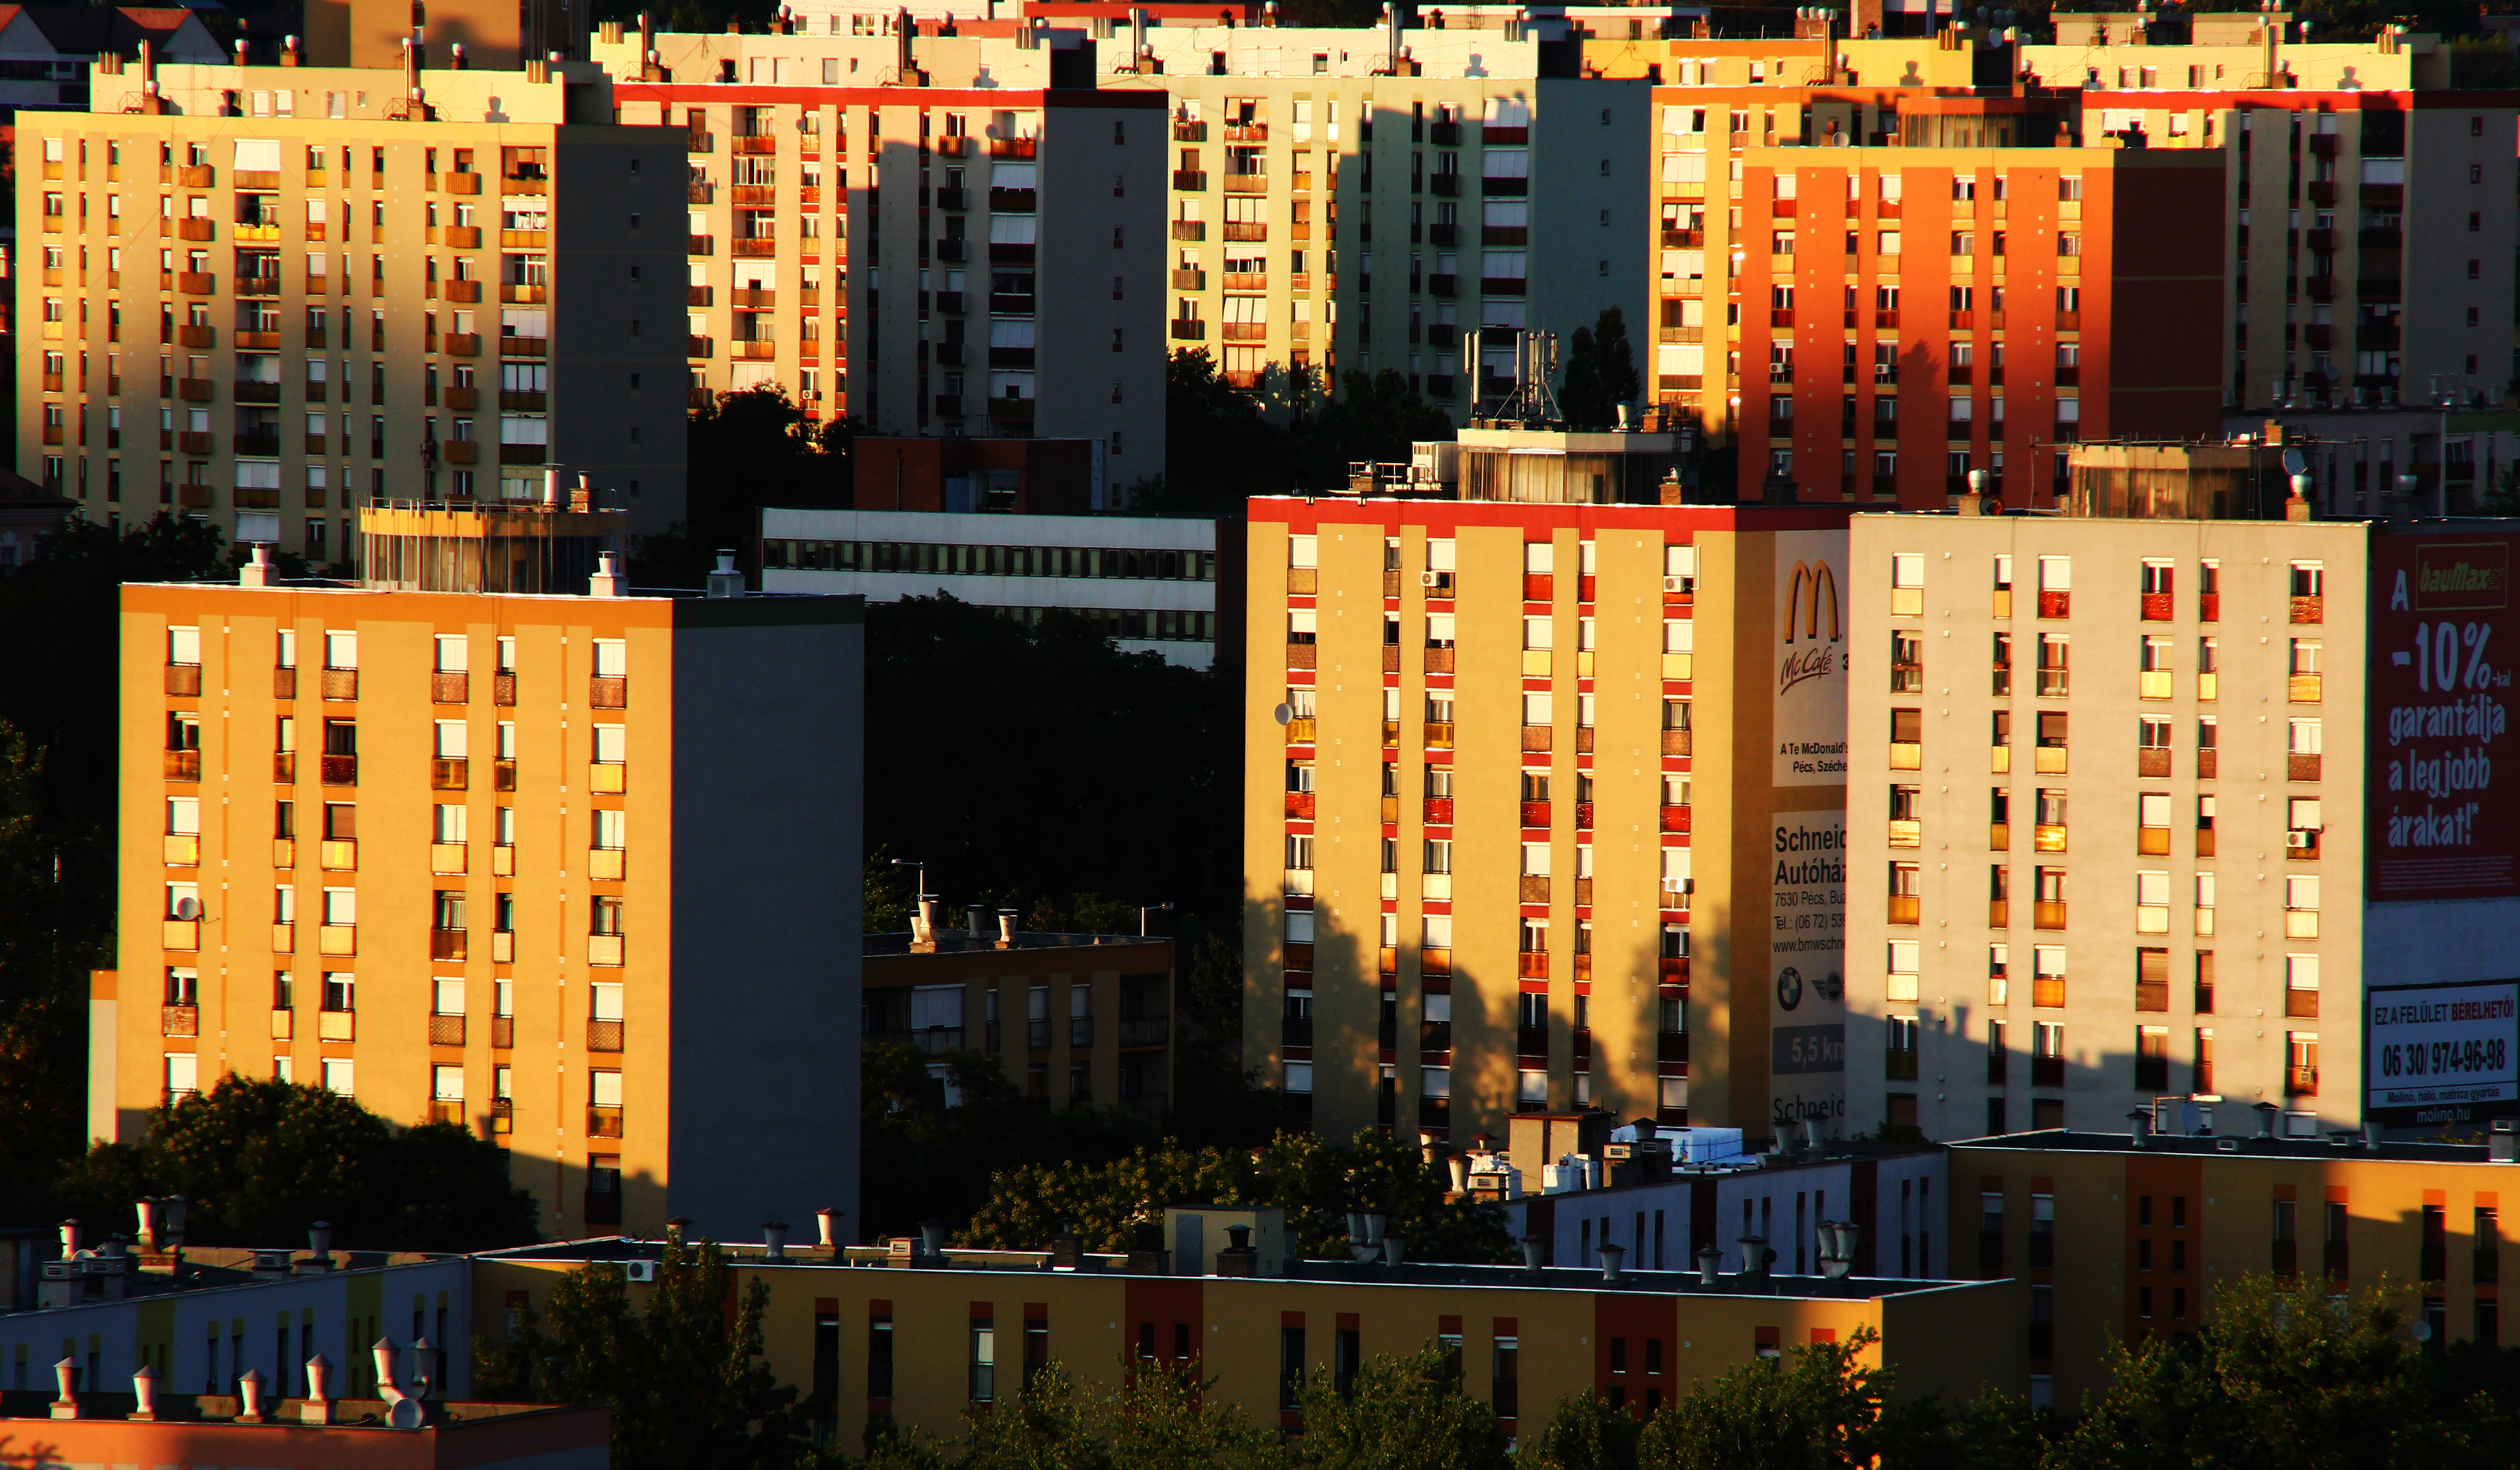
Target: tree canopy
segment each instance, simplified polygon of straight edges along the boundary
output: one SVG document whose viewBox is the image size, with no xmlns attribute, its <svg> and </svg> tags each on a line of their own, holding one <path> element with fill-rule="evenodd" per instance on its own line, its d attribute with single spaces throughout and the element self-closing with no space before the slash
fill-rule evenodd
<svg viewBox="0 0 2520 1470">
<path fill-rule="evenodd" d="M 1238 514 L 1240 501 L 1251 496 L 1345 488 L 1353 462 L 1406 462 L 1416 440 L 1451 440 L 1455 431 L 1446 412 L 1423 399 L 1395 369 L 1344 374 L 1333 396 L 1311 368 L 1271 368 L 1253 387 L 1238 386 L 1223 375 L 1206 348 L 1176 349 L 1167 367 L 1167 450 L 1164 482 L 1140 493 L 1138 507 L 1168 513 Z"/>
<path fill-rule="evenodd" d="M 54 1206 L 90 1221 L 129 1221 L 135 1199 L 180 1193 L 188 1198 L 187 1238 L 191 1244 L 240 1246 L 284 1244 L 300 1238 L 315 1220 L 331 1222 L 338 1248 L 466 1251 L 527 1244 L 538 1238 L 532 1198 L 509 1183 L 506 1152 L 457 1124 L 429 1124 L 400 1130 L 349 1098 L 316 1087 L 229 1075 L 208 1092 L 188 1096 L 155 1113 L 145 1143 L 99 1143 L 61 1178 Z"/>
<path fill-rule="evenodd" d="M 1302 1249 L 1315 1257 L 1345 1253 L 1349 1211 L 1377 1210 L 1387 1215 L 1389 1232 L 1405 1238 L 1410 1259 L 1495 1263 L 1512 1258 L 1501 1208 L 1444 1202 L 1446 1180 L 1414 1147 L 1376 1130 L 1365 1130 L 1343 1145 L 1309 1133 L 1282 1132 L 1270 1148 L 1192 1147 L 1169 1141 L 1098 1166 L 1033 1163 L 1002 1171 L 965 1235 L 967 1244 L 1007 1248 L 1041 1248 L 1069 1222 L 1090 1250 L 1126 1250 L 1142 1225 L 1160 1221 L 1165 1207 L 1186 1202 L 1282 1208 Z"/>
<path fill-rule="evenodd" d="M 1598 430 L 1616 426 L 1618 405 L 1641 401 L 1643 383 L 1637 369 L 1621 307 L 1605 307 L 1592 328 L 1577 327 L 1571 337 L 1557 395 L 1559 407 L 1570 429 Z"/>
</svg>

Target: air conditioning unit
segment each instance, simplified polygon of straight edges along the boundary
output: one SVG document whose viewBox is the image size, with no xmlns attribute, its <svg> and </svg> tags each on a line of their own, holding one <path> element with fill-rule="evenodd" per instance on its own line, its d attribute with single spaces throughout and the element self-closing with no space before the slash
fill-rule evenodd
<svg viewBox="0 0 2520 1470">
<path fill-rule="evenodd" d="M 1420 571 L 1419 580 L 1421 587 L 1432 588 L 1438 585 L 1438 573 L 1431 571 Z"/>
<path fill-rule="evenodd" d="M 1694 892 L 1693 878 L 1674 877 L 1666 877 L 1661 881 L 1664 891 L 1676 893 L 1689 894 Z"/>
<path fill-rule="evenodd" d="M 2292 849 L 2308 849 L 2312 844 L 2314 833 L 2308 830 L 2297 829 L 2286 831 L 2286 847 Z"/>
<path fill-rule="evenodd" d="M 1687 594 L 1693 593 L 1693 577 L 1684 576 L 1666 576 L 1663 580 L 1663 589 L 1668 594 Z"/>
<path fill-rule="evenodd" d="M 630 1282 L 652 1283 L 655 1281 L 657 1272 L 657 1263 L 651 1261 L 632 1261 L 624 1264 L 626 1279 Z"/>
</svg>

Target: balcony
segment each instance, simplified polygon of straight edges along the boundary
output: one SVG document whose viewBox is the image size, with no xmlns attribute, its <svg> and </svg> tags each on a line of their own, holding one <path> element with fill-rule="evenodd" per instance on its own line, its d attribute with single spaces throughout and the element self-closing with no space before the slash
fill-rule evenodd
<svg viewBox="0 0 2520 1470">
<path fill-rule="evenodd" d="M 289 1041 L 294 1037 L 293 1010 L 286 1008 L 275 1008 L 269 1012 L 269 1037 L 275 1041 Z"/>
<path fill-rule="evenodd" d="M 590 1018 L 587 1024 L 587 1049 L 592 1052 L 619 1053 L 624 1050 L 625 1022 L 618 1019 L 600 1019 Z"/>
<path fill-rule="evenodd" d="M 490 957 L 494 963 L 507 964 L 515 961 L 515 935 L 513 931 L 493 930 L 491 937 L 491 952 Z M 499 848 L 494 851 L 502 854 L 513 853 L 513 848 Z M 512 865 L 508 865 L 508 869 L 497 874 L 503 876 L 512 875 Z"/>
<path fill-rule="evenodd" d="M 599 794 L 621 794 L 626 792 L 626 765 L 619 763 L 599 763 L 590 767 L 589 790 Z"/>
<path fill-rule="evenodd" d="M 328 1008 L 319 1012 L 318 1041 L 347 1043 L 356 1040 L 355 1012 L 347 1009 L 335 1009 Z"/>
<path fill-rule="evenodd" d="M 462 758 L 431 758 L 431 789 L 443 791 L 463 791 L 469 789 L 469 760 Z"/>
<path fill-rule="evenodd" d="M 1663 805 L 1660 809 L 1659 829 L 1665 832 L 1686 833 L 1691 831 L 1692 816 L 1692 807 L 1684 805 Z M 1579 807 L 1579 819 L 1589 818 L 1590 806 Z M 1590 820 L 1579 820 L 1578 827 L 1589 827 Z"/>
<path fill-rule="evenodd" d="M 2322 698 L 2323 676 L 2317 674 L 2288 676 L 2287 685 L 2288 702 L 2305 703 L 2319 703 Z"/>
<path fill-rule="evenodd" d="M 1890 895 L 1887 900 L 1887 923 L 1912 925 L 1920 923 L 1920 897 L 1912 895 Z"/>
<path fill-rule="evenodd" d="M 2152 779 L 2166 779 L 2170 777 L 2172 764 L 2170 751 L 2166 747 L 2138 746 L 2138 774 L 2139 778 Z"/>
<path fill-rule="evenodd" d="M 2046 930 L 2064 930 L 2067 926 L 2067 904 L 2061 901 L 2034 901 L 2034 928 Z"/>
<path fill-rule="evenodd" d="M 355 668 L 345 669 L 327 668 L 321 671 L 321 697 L 326 700 L 355 700 L 358 696 L 358 672 Z"/>
<path fill-rule="evenodd" d="M 2321 755 L 2296 753 L 2287 754 L 2287 780 L 2295 781 L 2318 781 L 2321 778 Z"/>
<path fill-rule="evenodd" d="M 2068 774 L 2067 747 L 2060 745 L 2044 745 L 2034 746 L 2034 774 L 2047 775 L 2059 775 Z"/>
<path fill-rule="evenodd" d="M 468 870 L 468 845 L 463 843 L 433 843 L 430 847 L 430 869 L 432 873 L 442 875 L 462 875 Z"/>
<path fill-rule="evenodd" d="M 326 785 L 344 786 L 357 784 L 357 756 L 326 754 L 320 757 L 321 782 Z"/>
<path fill-rule="evenodd" d="M 1204 171 L 1183 170 L 1173 170 L 1171 177 L 1171 188 L 1177 192 L 1199 192 L 1205 190 L 1207 176 Z"/>
<path fill-rule="evenodd" d="M 2318 1094 L 2318 1072 L 2317 1066 L 2292 1066 L 2286 1068 L 2284 1085 L 2286 1096 L 2314 1096 Z"/>
<path fill-rule="evenodd" d="M 515 1024 L 513 1016 L 495 1016 L 491 1019 L 490 1044 L 494 1049 L 512 1049 L 514 1046 L 514 1032 Z"/>
<path fill-rule="evenodd" d="M 590 934 L 588 941 L 588 964 L 597 966 L 617 967 L 624 963 L 624 935 L 615 934 Z"/>
<path fill-rule="evenodd" d="M 598 881 L 620 881 L 626 877 L 626 852 L 621 849 L 590 849 L 588 856 L 588 877 Z"/>
<path fill-rule="evenodd" d="M 2294 624 L 2319 624 L 2323 622 L 2323 597 L 2318 596 L 2289 598 L 2289 621 Z"/>
<path fill-rule="evenodd" d="M 319 843 L 319 863 L 322 869 L 336 871 L 351 871 L 357 869 L 357 843 L 353 840 L 327 840 Z"/>
<path fill-rule="evenodd" d="M 161 1005 L 161 1036 L 165 1038 L 193 1038 L 199 1036 L 199 1007 L 191 1003 L 173 1003 Z"/>
<path fill-rule="evenodd" d="M 2060 824 L 2036 824 L 2034 827 L 2034 846 L 2036 851 L 2046 853 L 2061 853 L 2067 851 L 2067 827 Z"/>
<path fill-rule="evenodd" d="M 1668 756 L 1690 756 L 1693 751 L 1693 732 L 1689 730 L 1673 730 L 1667 729 L 1661 732 L 1661 754 Z"/>
<path fill-rule="evenodd" d="M 1917 848 L 1921 846 L 1921 822 L 1896 819 L 1889 822 L 1887 845 L 1894 848 Z M 1665 808 L 1666 813 L 1676 809 Z"/>
<path fill-rule="evenodd" d="M 618 1106 L 590 1106 L 587 1111 L 586 1133 L 591 1137 L 618 1138 L 623 1136 L 623 1109 Z"/>
<path fill-rule="evenodd" d="M 462 1047 L 466 1045 L 468 1032 L 467 1017 L 462 1014 L 432 1014 L 428 1017 L 428 1041 L 430 1046 Z"/>
<path fill-rule="evenodd" d="M 325 924 L 318 927 L 319 955 L 327 958 L 349 957 L 357 953 L 355 924 Z"/>
<path fill-rule="evenodd" d="M 2317 1019 L 2318 1014 L 2318 992 L 2315 990 L 2288 988 L 2285 993 L 2284 1015 L 2289 1018 Z"/>
</svg>

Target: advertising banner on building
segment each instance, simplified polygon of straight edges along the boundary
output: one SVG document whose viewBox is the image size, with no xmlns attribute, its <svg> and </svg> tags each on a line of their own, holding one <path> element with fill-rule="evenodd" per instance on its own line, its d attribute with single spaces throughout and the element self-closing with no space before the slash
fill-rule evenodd
<svg viewBox="0 0 2520 1470">
<path fill-rule="evenodd" d="M 2374 902 L 2520 897 L 2520 771 L 2497 772 L 2498 757 L 2506 756 L 2512 673 L 2503 663 L 2520 660 L 2520 631 L 2510 624 L 2513 536 L 2410 534 L 2374 536 L 2367 664 L 2370 760 L 2366 851 L 2368 897 Z"/>
<path fill-rule="evenodd" d="M 1843 805 L 1828 809 L 1778 812 L 1773 822 L 1770 891 L 1772 1123 L 1778 1128 L 1811 1120 L 1832 1133 L 1845 1116 L 1845 998 L 1846 825 Z M 1847 533 L 1841 529 L 1778 533 L 1775 538 L 1774 640 L 1770 652 L 1776 672 L 1772 784 L 1778 788 L 1843 787 L 1846 781 L 1848 714 Z"/>
<path fill-rule="evenodd" d="M 2370 987 L 2365 1002 L 2366 1115 L 2397 1124 L 2450 1123 L 2519 1110 L 2520 1098 L 2520 980 L 2493 980 L 2447 984 Z"/>
</svg>

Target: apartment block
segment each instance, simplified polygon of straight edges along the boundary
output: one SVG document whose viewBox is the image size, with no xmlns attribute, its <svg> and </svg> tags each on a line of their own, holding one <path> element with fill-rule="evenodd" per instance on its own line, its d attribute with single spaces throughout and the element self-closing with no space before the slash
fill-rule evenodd
<svg viewBox="0 0 2520 1470">
<path fill-rule="evenodd" d="M 2414 1297 L 2405 1305 L 2436 1349 L 2462 1340 L 2495 1347 L 2509 1341 L 2499 1319 L 2500 1261 L 2513 1258 L 2500 1225 L 2500 1195 L 2516 1172 L 2506 1121 L 2483 1143 L 2377 1141 L 2352 1133 L 2319 1139 L 2272 1137 L 2244 1119 L 2218 1120 L 2212 1136 L 2157 1130 L 2141 1117 L 2134 1129 L 2047 1132 L 1956 1143 L 1949 1149 L 1948 1225 L 1953 1274 L 2013 1280 L 2027 1293 L 2006 1357 L 2027 1362 L 2033 1403 L 2073 1404 L 2107 1385 L 2112 1348 L 2191 1331 L 2208 1315 L 2216 1288 L 2251 1273 L 2327 1281 L 2339 1293 L 2387 1285 Z"/>
<path fill-rule="evenodd" d="M 2058 492 L 2065 447 L 2086 436 L 2204 436 L 2219 428 L 2218 393 L 2210 373 L 2220 227 L 2214 172 L 2176 153 L 2038 146 L 2036 136 L 2055 121 L 2026 103 L 1890 99 L 1896 118 L 1851 118 L 1848 133 L 1886 138 L 1894 125 L 1905 147 L 1746 149 L 1739 157 L 1738 235 L 1732 240 L 1725 320 L 1743 323 L 1720 365 L 1697 360 L 1701 389 L 1718 371 L 1738 406 L 1739 492 L 1943 508 L 1974 469 L 1988 471 L 2006 505 L 2040 503 Z M 1703 249 L 1670 250 L 1684 290 L 1703 259 L 1724 260 L 1725 241 L 1711 238 Z M 1665 121 L 1701 133 L 1721 115 L 1681 102 L 1665 106 Z M 1716 304 L 1702 290 L 1677 297 L 1685 324 L 1693 304 L 1702 321 Z M 1658 348 L 1675 358 L 1685 403 L 1691 348 Z M 1948 146 L 1947 140 L 1989 135 L 2005 146 Z M 1719 212 L 1692 208 L 1683 222 L 1689 233 Z M 1666 129 L 1665 144 L 1696 136 Z"/>
<path fill-rule="evenodd" d="M 2078 455 L 2071 514 L 1857 515 L 1851 537 L 1849 1063 L 1853 1123 L 1913 1126 L 1936 1137 L 2107 1124 L 2168 1096 L 2196 1104 L 2225 1132 L 2259 1103 L 2279 1112 L 2283 1136 L 2312 1136 L 2372 1118 L 2405 1126 L 2465 1123 L 2513 1108 L 2519 1001 L 2498 939 L 2517 917 L 2509 827 L 2492 791 L 2508 678 L 2489 653 L 2496 616 L 2506 607 L 2510 535 L 2495 521 L 2382 522 L 2266 519 L 2211 491 L 2240 449 L 2092 445 Z"/>
<path fill-rule="evenodd" d="M 560 508 L 381 508 L 365 511 L 367 583 L 277 583 L 248 567 L 245 585 L 132 586 L 124 590 L 120 969 L 97 976 L 89 1129 L 99 1138 L 140 1137 L 153 1108 L 236 1073 L 327 1087 L 398 1123 L 455 1121 L 510 1148 L 512 1177 L 541 1202 L 544 1230 L 654 1226 L 670 1216 L 745 1222 L 772 1197 L 854 1204 L 854 1130 L 832 1127 L 804 1099 L 856 1092 L 857 963 L 854 942 L 832 950 L 830 932 L 856 933 L 863 606 L 856 599 L 625 597 L 604 548 L 629 517 L 577 505 Z"/>
<path fill-rule="evenodd" d="M 1967 1400 L 1991 1384 L 2018 1392 L 2013 1291 L 2009 1283 L 1735 1272 L 1651 1271 L 1625 1266 L 1549 1269 L 1283 1259 L 1282 1275 L 1265 1269 L 1280 1253 L 1254 1237 L 1278 1213 L 1180 1206 L 1147 1226 L 1147 1245 L 1125 1255 L 1081 1251 L 1073 1236 L 1031 1250 L 962 1250 L 933 1237 L 844 1249 L 734 1246 L 736 1288 L 769 1284 L 764 1358 L 782 1382 L 833 1393 L 824 1441 L 850 1445 L 878 1420 L 931 1435 L 952 1434 L 972 1405 L 1009 1403 L 1026 1370 L 1058 1360 L 1088 1395 L 1116 1391 L 1131 1359 L 1196 1370 L 1209 1404 L 1235 1408 L 1259 1423 L 1300 1430 L 1290 1387 L 1298 1373 L 1344 1380 L 1372 1359 L 1440 1347 L 1459 1354 L 1462 1393 L 1490 1406 L 1508 1437 L 1553 1415 L 1560 1401 L 1592 1391 L 1615 1405 L 1648 1412 L 1735 1367 L 1817 1342 L 1845 1342 L 1867 1327 L 1880 1335 L 1859 1360 L 1895 1369 L 1903 1390 Z M 520 1300 L 540 1307 L 564 1275 L 594 1261 L 652 1260 L 654 1240 L 567 1242 L 473 1257 L 476 1313 Z"/>
<path fill-rule="evenodd" d="M 859 416 L 880 434 L 1100 439 L 1118 485 L 1157 476 L 1163 465 L 1161 99 L 1053 87 L 1047 41 L 897 38 L 724 37 L 736 54 L 719 56 L 709 37 L 650 36 L 656 61 L 644 66 L 609 26 L 597 54 L 616 69 L 616 112 L 627 123 L 667 122 L 689 131 L 688 382 L 694 396 L 776 382 L 818 417 Z M 1009 85 L 1026 67 L 1041 74 L 1031 86 Z"/>
<path fill-rule="evenodd" d="M 2050 86 L 2081 89 L 2084 135 L 2139 138 L 2147 150 L 2218 152 L 2224 159 L 2222 236 L 2210 254 L 2223 263 L 2223 402 L 2234 409 L 2499 403 L 2520 371 L 2512 339 L 2515 242 L 2520 240 L 2514 152 L 2515 103 L 2508 93 L 2451 90 L 2447 52 L 2434 37 L 2388 26 L 2374 43 L 2304 45 L 2282 13 L 2235 18 L 2250 23 L 2214 32 L 2199 16 L 2196 44 L 2147 45 L 2059 22 L 2057 45 L 2022 47 L 2022 67 Z"/>
<path fill-rule="evenodd" d="M 89 67 L 101 56 L 134 57 L 143 43 L 162 62 L 217 65 L 227 59 L 225 50 L 196 13 L 182 8 L 106 7 L 56 8 L 48 5 L 11 5 L 0 11 L 0 64 L 9 73 L 0 79 L 0 103 L 18 111 L 62 110 L 87 111 L 90 103 Z"/>
<path fill-rule="evenodd" d="M 1557 504 L 1393 499 L 1252 501 L 1245 690 L 1246 1061 L 1284 1085 L 1297 1117 L 1334 1137 L 1373 1126 L 1462 1139 L 1505 1133 L 1509 1115 L 1588 1109 L 1769 1132 L 1783 1122 L 1840 1120 L 1844 664 L 1842 512 L 1657 504 L 1650 473 L 1623 505 L 1569 487 Z M 1554 439 L 1575 481 L 1609 481 L 1621 437 L 1491 433 L 1462 447 L 1464 485 L 1493 486 L 1507 462 L 1531 474 Z"/>
<path fill-rule="evenodd" d="M 1230 30 L 1217 37 L 1258 37 L 1261 66 L 1211 75 L 1165 70 L 1144 81 L 1171 95 L 1173 146 L 1169 333 L 1175 348 L 1205 347 L 1232 382 L 1254 386 L 1286 370 L 1401 372 L 1433 402 L 1465 422 L 1481 397 L 1504 393 L 1518 337 L 1527 330 L 1570 334 L 1616 305 L 1635 332 L 1644 322 L 1643 252 L 1645 83 L 1541 79 L 1511 64 L 1536 58 L 1536 42 L 1491 48 L 1496 32 L 1477 32 L 1458 70 L 1403 68 L 1399 75 L 1334 75 L 1323 64 L 1359 33 Z M 1315 73 L 1268 62 L 1312 48 Z M 1459 52 L 1472 32 L 1416 32 Z M 1475 379 L 1465 351 L 1474 334 L 1480 350 Z M 1250 57 L 1254 42 L 1238 40 L 1233 54 Z"/>
<path fill-rule="evenodd" d="M 352 507 L 370 499 L 538 498 L 548 467 L 584 474 L 644 532 L 680 518 L 683 500 L 680 179 L 684 132 L 612 124 L 601 76 L 580 70 L 385 72 L 306 67 L 122 67 L 99 64 L 90 113 L 43 114 L 21 124 L 18 221 L 27 319 L 18 336 L 20 468 L 104 523 L 148 519 L 162 511 L 209 520 L 233 540 L 272 542 L 322 564 L 354 557 Z"/>
<path fill-rule="evenodd" d="M 1219 648 L 1238 647 L 1238 629 L 1222 629 L 1221 621 L 1238 613 L 1238 541 L 1224 523 L 1206 519 L 1100 515 L 764 509 L 759 565 L 767 592 L 854 594 L 878 601 L 939 595 L 989 607 L 1034 625 L 1053 610 L 1089 617 L 1125 651 L 1158 653 L 1170 662 L 1192 668 L 1212 667 Z"/>
<path fill-rule="evenodd" d="M 992 914 L 974 907 L 969 933 L 937 926 L 931 902 L 911 932 L 866 936 L 862 1034 L 865 1042 L 910 1044 L 930 1056 L 972 1050 L 996 1059 L 1032 1099 L 1046 1107 L 1102 1106 L 1160 1117 L 1171 1100 L 1175 960 L 1170 938 L 1019 931 L 1013 910 Z M 943 1062 L 932 1071 L 946 1080 Z"/>
</svg>

